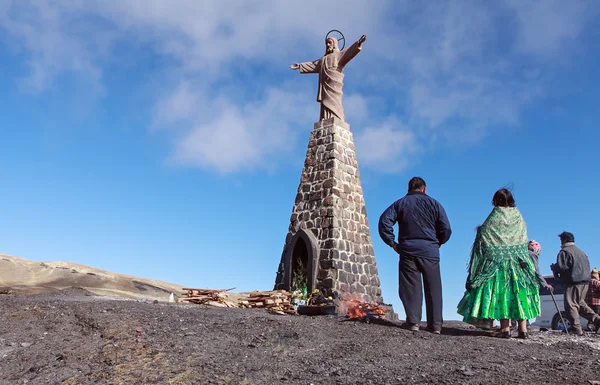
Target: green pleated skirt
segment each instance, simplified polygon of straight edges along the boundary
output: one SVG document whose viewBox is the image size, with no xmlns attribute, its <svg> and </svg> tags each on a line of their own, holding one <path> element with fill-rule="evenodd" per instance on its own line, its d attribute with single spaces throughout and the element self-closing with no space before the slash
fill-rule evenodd
<svg viewBox="0 0 600 385">
<path fill-rule="evenodd" d="M 524 279 L 522 268 L 509 261 L 505 261 L 492 277 L 485 283 L 466 292 L 458 305 L 458 313 L 463 316 L 466 323 L 476 319 L 518 319 L 522 320 L 536 318 L 540 313 L 540 300 L 538 286 L 531 284 L 532 279 Z M 533 268 L 531 261 L 527 261 L 529 268 Z"/>
</svg>

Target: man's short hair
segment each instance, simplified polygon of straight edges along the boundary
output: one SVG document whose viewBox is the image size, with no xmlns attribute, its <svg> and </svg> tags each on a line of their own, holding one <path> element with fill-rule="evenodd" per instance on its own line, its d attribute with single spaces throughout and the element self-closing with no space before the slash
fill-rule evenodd
<svg viewBox="0 0 600 385">
<path fill-rule="evenodd" d="M 562 244 L 570 242 L 575 242 L 575 239 L 573 234 L 572 233 L 563 231 L 559 236 L 560 239 Z"/>
<path fill-rule="evenodd" d="M 408 186 L 408 190 L 411 191 L 420 190 L 425 187 L 426 187 L 426 184 L 424 180 L 420 177 L 414 177 L 409 181 Z"/>
</svg>

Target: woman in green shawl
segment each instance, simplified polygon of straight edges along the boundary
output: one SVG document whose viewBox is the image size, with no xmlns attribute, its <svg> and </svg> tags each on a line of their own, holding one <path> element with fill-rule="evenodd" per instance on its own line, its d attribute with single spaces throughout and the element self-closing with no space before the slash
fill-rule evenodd
<svg viewBox="0 0 600 385">
<path fill-rule="evenodd" d="M 510 319 L 519 319 L 519 338 L 528 338 L 526 324 L 526 320 L 537 317 L 540 313 L 540 301 L 534 265 L 528 254 L 528 237 L 525 221 L 517 208 L 511 192 L 506 189 L 499 189 L 493 197 L 494 208 L 483 224 L 478 227 L 476 238 L 473 245 L 468 269 L 469 273 L 466 284 L 466 291 L 458 306 L 458 313 L 464 316 L 464 322 L 471 322 L 475 319 L 500 319 L 500 330 L 495 336 L 510 339 Z"/>
</svg>

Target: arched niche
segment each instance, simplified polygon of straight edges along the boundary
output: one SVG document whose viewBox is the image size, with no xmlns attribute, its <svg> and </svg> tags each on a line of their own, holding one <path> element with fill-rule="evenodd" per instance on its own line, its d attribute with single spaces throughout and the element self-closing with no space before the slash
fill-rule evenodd
<svg viewBox="0 0 600 385">
<path fill-rule="evenodd" d="M 298 267 L 300 263 L 304 263 L 306 268 L 305 270 L 307 289 L 310 294 L 317 286 L 317 277 L 318 257 L 319 253 L 317 240 L 313 233 L 300 228 L 292 238 L 286 251 L 285 266 L 285 286 L 288 291 L 292 290 L 292 283 L 295 273 L 294 269 Z"/>
</svg>

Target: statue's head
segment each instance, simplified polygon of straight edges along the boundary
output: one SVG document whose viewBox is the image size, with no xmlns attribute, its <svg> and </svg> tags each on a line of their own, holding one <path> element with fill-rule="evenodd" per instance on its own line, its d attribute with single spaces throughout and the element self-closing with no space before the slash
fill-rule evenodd
<svg viewBox="0 0 600 385">
<path fill-rule="evenodd" d="M 329 54 L 334 52 L 339 51 L 338 45 L 338 41 L 334 38 L 330 37 L 328 38 L 327 38 L 325 42 L 326 44 L 326 54 Z"/>
</svg>

